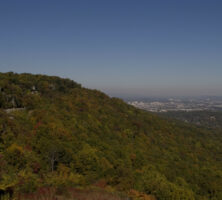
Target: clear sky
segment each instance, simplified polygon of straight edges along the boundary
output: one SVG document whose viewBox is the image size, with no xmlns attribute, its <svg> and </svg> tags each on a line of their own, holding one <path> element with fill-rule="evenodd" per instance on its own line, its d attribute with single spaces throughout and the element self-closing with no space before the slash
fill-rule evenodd
<svg viewBox="0 0 222 200">
<path fill-rule="evenodd" d="M 140 96 L 215 95 L 222 95 L 222 0 L 94 0 L 0 0 L 0 71 L 28 72 L 55 75 L 71 78 L 86 87 L 98 89 L 115 96 Z"/>
</svg>

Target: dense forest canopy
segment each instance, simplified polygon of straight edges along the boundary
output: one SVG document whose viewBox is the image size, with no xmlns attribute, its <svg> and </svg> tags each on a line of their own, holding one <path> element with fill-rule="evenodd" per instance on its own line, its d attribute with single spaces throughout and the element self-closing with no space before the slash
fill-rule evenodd
<svg viewBox="0 0 222 200">
<path fill-rule="evenodd" d="M 0 73 L 0 190 L 3 191 L 12 188 L 14 195 L 33 192 L 43 187 L 65 188 L 70 187 L 86 187 L 102 182 L 105 189 L 109 188 L 129 194 L 131 190 L 141 194 L 150 195 L 160 200 L 203 200 L 207 199 L 222 200 L 222 133 L 221 129 L 209 130 L 182 122 L 165 119 L 148 112 L 137 109 L 116 98 L 111 98 L 97 90 L 89 90 L 71 80 L 52 76 L 11 73 Z"/>
<path fill-rule="evenodd" d="M 185 122 L 194 124 L 198 126 L 202 126 L 211 129 L 222 129 L 222 111 L 218 110 L 219 111 L 213 111 L 210 110 L 206 111 L 171 111 L 163 113 L 158 113 L 162 116 L 164 116 L 168 118 L 180 120 Z"/>
</svg>

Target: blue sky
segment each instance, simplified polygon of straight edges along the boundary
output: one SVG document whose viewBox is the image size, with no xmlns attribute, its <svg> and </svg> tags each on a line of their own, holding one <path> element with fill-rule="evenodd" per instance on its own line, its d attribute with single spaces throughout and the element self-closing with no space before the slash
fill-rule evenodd
<svg viewBox="0 0 222 200">
<path fill-rule="evenodd" d="M 99 89 L 113 96 L 163 96 L 222 95 L 222 1 L 218 0 L 102 0 L 71 0 L 1 0 L 0 5 L 0 71 L 4 72 L 9 71 L 48 74 L 71 78 L 86 87 Z"/>
</svg>

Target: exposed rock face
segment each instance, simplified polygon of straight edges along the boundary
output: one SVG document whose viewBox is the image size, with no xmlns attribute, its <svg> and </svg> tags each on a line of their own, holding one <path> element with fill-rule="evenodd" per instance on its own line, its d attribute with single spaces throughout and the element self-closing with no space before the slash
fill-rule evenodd
<svg viewBox="0 0 222 200">
<path fill-rule="evenodd" d="M 11 102 L 13 108 L 16 108 L 18 106 L 14 97 L 12 97 Z"/>
<path fill-rule="evenodd" d="M 32 91 L 36 91 L 36 86 L 32 86 L 32 90 L 31 88 Z"/>
<path fill-rule="evenodd" d="M 11 108 L 9 109 L 5 109 L 6 114 L 7 113 L 10 113 L 16 111 L 21 111 L 26 109 L 24 108 Z"/>
</svg>

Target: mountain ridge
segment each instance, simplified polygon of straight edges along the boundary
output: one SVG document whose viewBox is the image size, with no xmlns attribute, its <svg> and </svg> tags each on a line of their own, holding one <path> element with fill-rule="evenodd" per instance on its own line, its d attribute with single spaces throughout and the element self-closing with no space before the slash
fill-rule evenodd
<svg viewBox="0 0 222 200">
<path fill-rule="evenodd" d="M 0 174 L 0 186 L 3 188 L 10 184 L 15 194 L 35 192 L 39 187 L 86 187 L 104 179 L 106 187 L 111 187 L 117 191 L 127 192 L 134 190 L 147 195 L 153 195 L 158 199 L 222 199 L 222 172 L 221 147 L 222 141 L 221 132 L 212 133 L 208 130 L 183 123 L 165 119 L 151 113 L 137 109 L 127 104 L 122 99 L 112 98 L 99 91 L 86 89 L 74 81 L 53 76 L 24 74 L 17 74 L 12 73 L 0 73 L 0 113 L 1 117 L 0 126 Z M 6 113 L 5 110 L 14 108 L 26 108 L 21 110 Z"/>
</svg>

